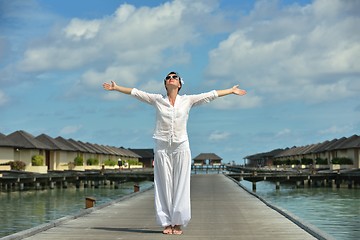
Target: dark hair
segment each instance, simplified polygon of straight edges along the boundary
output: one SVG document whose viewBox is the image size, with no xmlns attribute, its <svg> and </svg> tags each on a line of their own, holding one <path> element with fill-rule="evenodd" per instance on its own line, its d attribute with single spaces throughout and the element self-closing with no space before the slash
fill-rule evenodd
<svg viewBox="0 0 360 240">
<path fill-rule="evenodd" d="M 169 76 L 170 74 L 174 74 L 178 76 L 179 78 L 180 87 L 178 88 L 178 92 L 179 92 L 182 86 L 182 79 L 180 75 L 176 72 L 172 71 L 173 72 L 169 72 L 166 76 Z M 166 79 L 164 79 L 164 84 L 166 89 Z"/>
</svg>

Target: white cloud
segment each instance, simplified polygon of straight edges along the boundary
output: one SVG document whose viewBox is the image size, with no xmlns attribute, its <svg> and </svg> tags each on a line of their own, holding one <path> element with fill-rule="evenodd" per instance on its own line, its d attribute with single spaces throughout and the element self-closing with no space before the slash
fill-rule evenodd
<svg viewBox="0 0 360 240">
<path fill-rule="evenodd" d="M 211 107 L 212 106 L 217 109 L 242 109 L 258 107 L 262 104 L 262 98 L 253 94 L 247 93 L 247 94 L 243 96 L 239 96 L 233 95 L 235 96 L 222 97 L 211 103 Z"/>
<path fill-rule="evenodd" d="M 98 46 L 94 45 L 79 46 L 76 44 L 72 44 L 68 46 L 65 46 L 63 41 L 63 43 L 59 45 L 46 46 L 28 49 L 24 54 L 24 60 L 20 63 L 19 68 L 23 71 L 27 72 L 32 72 L 54 70 L 68 70 L 78 68 L 86 64 L 93 62 L 99 55 L 99 50 Z"/>
<path fill-rule="evenodd" d="M 82 125 L 76 125 L 78 126 L 72 125 L 68 126 L 66 126 L 61 129 L 60 131 L 60 135 L 66 135 L 73 134 L 79 131 L 82 127 Z"/>
<path fill-rule="evenodd" d="M 209 140 L 212 141 L 222 141 L 226 139 L 230 136 L 230 133 L 226 132 L 222 132 L 216 131 L 214 132 L 212 132 L 209 137 Z"/>
<path fill-rule="evenodd" d="M 291 130 L 286 128 L 280 131 L 276 134 L 276 137 L 281 137 L 291 134 Z"/>
<path fill-rule="evenodd" d="M 66 37 L 72 39 L 70 40 L 79 41 L 83 39 L 85 40 L 94 38 L 98 32 L 100 27 L 100 21 L 96 20 L 90 20 L 87 21 L 75 18 L 76 19 L 72 19 L 68 26 L 63 29 L 64 33 Z"/>
<path fill-rule="evenodd" d="M 133 71 L 128 71 L 128 68 L 124 68 L 112 66 L 108 66 L 105 71 L 100 73 L 100 72 L 93 70 L 89 70 L 85 72 L 82 76 L 82 78 L 81 82 L 85 84 L 87 87 L 98 88 L 101 81 L 103 82 L 107 82 L 114 81 L 119 84 L 122 85 L 126 86 L 131 85 L 137 80 L 137 77 Z"/>
<path fill-rule="evenodd" d="M 19 63 L 19 69 L 25 72 L 68 71 L 80 71 L 82 76 L 78 81 L 78 86 L 73 88 L 72 92 L 85 88 L 96 89 L 103 81 L 115 80 L 125 85 L 133 86 L 139 81 L 148 81 L 149 78 L 139 80 L 139 76 L 153 75 L 157 71 L 178 64 L 185 64 L 191 61 L 191 53 L 186 50 L 188 45 L 198 44 L 203 32 L 203 26 L 208 24 L 207 19 L 218 19 L 216 28 L 221 29 L 220 25 L 224 25 L 224 20 L 219 12 L 214 13 L 218 6 L 216 1 L 200 1 L 176 0 L 153 7 L 138 7 L 128 4 L 123 4 L 111 15 L 95 19 L 85 19 L 75 18 L 70 20 L 66 25 L 60 26 L 56 24 L 49 36 L 32 43 L 24 53 L 23 58 Z M 142 86 L 149 84 L 141 82 Z"/>
<path fill-rule="evenodd" d="M 353 131 L 353 127 L 349 125 L 340 126 L 334 125 L 326 129 L 320 130 L 317 132 L 321 135 L 335 134 L 339 134 L 339 135 L 343 134 L 343 135 Z"/>
<path fill-rule="evenodd" d="M 144 90 L 144 91 L 156 93 L 164 93 L 165 95 L 165 87 L 162 81 L 163 80 L 149 80 L 151 81 L 147 81 L 140 86 L 139 88 Z"/>
<path fill-rule="evenodd" d="M 100 19 L 85 20 L 76 18 L 71 20 L 61 31 L 56 31 L 53 36 L 43 42 L 32 46 L 25 52 L 23 60 L 20 65 L 24 71 L 42 71 L 60 69 L 70 70 L 96 62 L 98 65 L 103 64 L 118 68 L 126 68 L 131 67 L 127 71 L 148 70 L 152 70 L 153 66 L 161 63 L 164 64 L 166 59 L 171 58 L 173 63 L 179 62 L 178 53 L 181 53 L 184 45 L 193 41 L 198 37 L 195 24 L 184 24 L 188 21 L 184 16 L 186 8 L 186 12 L 196 7 L 197 3 L 184 3 L 184 1 L 175 1 L 152 8 L 146 7 L 135 8 L 133 5 L 125 4 L 121 5 L 116 11 L 114 15 L 104 17 Z"/>
<path fill-rule="evenodd" d="M 0 106 L 5 105 L 7 103 L 9 99 L 8 98 L 4 92 L 0 90 Z"/>
<path fill-rule="evenodd" d="M 214 86 L 231 86 L 235 74 L 242 88 L 248 90 L 248 95 L 235 101 L 233 97 L 216 101 L 212 106 L 223 109 L 240 108 L 253 108 L 274 101 L 303 100 L 312 103 L 339 99 L 356 95 L 358 91 L 353 86 L 359 77 L 360 69 L 360 33 L 353 30 L 358 27 L 359 17 L 356 13 L 360 5 L 352 1 L 333 0 L 329 1 L 318 0 L 304 6 L 296 4 L 280 8 L 277 1 L 258 1 L 248 16 L 242 17 L 238 28 L 209 53 L 208 77 L 218 79 L 212 82 Z M 153 7 L 138 7 L 128 4 L 123 4 L 111 15 L 95 19 L 72 18 L 64 25 L 56 24 L 49 36 L 31 43 L 19 64 L 20 69 L 27 74 L 31 72 L 62 71 L 76 71 L 80 77 L 68 93 L 73 95 L 81 89 L 97 89 L 105 81 L 114 80 L 126 86 L 138 85 L 155 90 L 151 83 L 154 79 L 148 78 L 144 79 L 138 76 L 153 76 L 160 70 L 178 64 L 186 65 L 191 62 L 192 52 L 187 51 L 189 45 L 199 45 L 215 33 L 228 31 L 230 27 L 225 20 L 225 13 L 220 9 L 217 1 L 200 1 L 176 0 Z"/>
<path fill-rule="evenodd" d="M 260 1 L 250 15 L 242 19 L 242 25 L 226 39 L 209 53 L 210 62 L 208 68 L 208 75 L 219 80 L 230 79 L 235 75 L 240 76 L 242 87 L 252 89 L 267 102 L 272 101 L 286 101 L 290 99 L 303 100 L 309 102 L 321 102 L 354 96 L 358 93 L 352 87 L 360 76 L 360 32 L 355 30 L 360 21 L 360 17 L 352 7 L 360 9 L 360 4 L 349 1 L 343 1 L 337 0 L 327 1 L 319 0 L 310 5 L 303 6 L 295 5 L 281 9 L 272 3 Z"/>
</svg>

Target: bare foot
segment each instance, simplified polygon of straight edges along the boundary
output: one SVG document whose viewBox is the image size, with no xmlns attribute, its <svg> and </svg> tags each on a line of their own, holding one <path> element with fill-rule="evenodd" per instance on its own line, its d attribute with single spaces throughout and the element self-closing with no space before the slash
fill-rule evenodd
<svg viewBox="0 0 360 240">
<path fill-rule="evenodd" d="M 183 233 L 181 229 L 181 225 L 175 225 L 172 230 L 172 233 L 176 235 L 181 235 Z"/>
<path fill-rule="evenodd" d="M 171 226 L 166 226 L 164 230 L 162 231 L 164 235 L 165 234 L 172 234 L 173 232 L 173 230 Z"/>
</svg>

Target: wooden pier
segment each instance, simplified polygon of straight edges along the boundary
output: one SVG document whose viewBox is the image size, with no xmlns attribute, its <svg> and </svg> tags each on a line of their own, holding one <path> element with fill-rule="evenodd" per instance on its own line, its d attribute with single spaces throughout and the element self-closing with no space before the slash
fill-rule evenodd
<svg viewBox="0 0 360 240">
<path fill-rule="evenodd" d="M 220 173 L 220 172 L 225 170 L 226 168 L 227 167 L 223 164 L 218 164 L 220 165 L 215 164 L 211 165 L 212 164 L 207 164 L 197 165 L 193 164 L 192 163 L 191 168 L 194 174 L 201 173 L 215 172 Z"/>
<path fill-rule="evenodd" d="M 36 190 L 48 188 L 52 189 L 56 187 L 62 188 L 66 188 L 71 184 L 78 188 L 82 187 L 86 188 L 89 187 L 93 187 L 97 188 L 101 185 L 114 184 L 115 188 L 121 183 L 129 181 L 141 181 L 146 180 L 153 181 L 153 169 L 145 169 L 143 170 L 138 170 L 92 171 L 55 171 L 44 174 L 26 172 L 6 171 L 2 172 L 3 177 L 0 177 L 0 191 L 20 191 L 30 189 L 34 189 Z"/>
<path fill-rule="evenodd" d="M 295 184 L 298 188 L 306 186 L 313 187 L 334 187 L 338 188 L 342 187 L 353 188 L 360 188 L 360 170 L 356 170 L 341 172 L 326 171 L 322 172 L 315 172 L 305 171 L 301 172 L 293 171 L 279 171 L 267 170 L 252 168 L 226 167 L 229 172 L 228 176 L 239 181 L 245 180 L 251 182 L 253 190 L 256 190 L 256 183 L 262 181 L 269 181 L 275 183 L 276 189 L 280 189 L 281 183 L 291 183 Z"/>
<path fill-rule="evenodd" d="M 265 239 L 284 240 L 333 239 L 315 228 L 299 221 L 296 224 L 287 217 L 265 203 L 255 196 L 242 189 L 236 182 L 222 174 L 192 175 L 191 186 L 192 219 L 182 235 L 176 236 L 162 235 L 162 228 L 156 225 L 154 214 L 154 196 L 153 189 L 133 194 L 129 197 L 112 203 L 105 207 L 97 207 L 85 210 L 90 212 L 81 216 L 47 224 L 40 227 L 3 238 L 2 240 L 18 239 L 37 240 L 65 240 L 86 239 L 90 240 L 107 239 L 126 239 L 130 240 L 153 239 L 168 239 L 172 238 L 188 240 L 214 239 L 218 240 Z"/>
</svg>

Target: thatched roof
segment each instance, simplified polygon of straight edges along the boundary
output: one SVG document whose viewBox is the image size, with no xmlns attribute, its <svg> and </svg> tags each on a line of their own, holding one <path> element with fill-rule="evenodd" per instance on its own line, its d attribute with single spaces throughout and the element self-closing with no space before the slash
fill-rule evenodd
<svg viewBox="0 0 360 240">
<path fill-rule="evenodd" d="M 214 153 L 202 153 L 200 154 L 193 159 L 194 160 L 221 160 L 223 159 Z"/>
<path fill-rule="evenodd" d="M 90 143 L 88 142 L 86 142 L 87 145 L 93 149 L 94 149 L 95 152 L 101 154 L 109 154 L 109 152 L 107 151 L 99 145 Z"/>
<path fill-rule="evenodd" d="M 332 140 L 327 140 L 321 143 L 313 144 L 297 147 L 295 146 L 291 148 L 285 149 L 284 151 L 280 151 L 277 155 L 274 156 L 275 158 L 282 157 L 301 155 L 303 155 L 313 153 L 319 153 L 329 151 L 344 149 L 356 148 L 360 148 L 360 136 L 356 135 L 354 135 L 348 138 L 344 137 L 343 137 L 339 139 L 336 138 Z M 252 161 L 252 158 L 256 157 L 260 154 L 256 154 L 245 157 L 246 158 Z"/>
<path fill-rule="evenodd" d="M 135 153 L 139 155 L 140 156 L 142 157 L 140 158 L 149 158 L 153 159 L 154 157 L 154 150 L 152 149 L 134 149 L 130 148 L 128 149 Z"/>
<path fill-rule="evenodd" d="M 38 136 L 37 135 L 36 139 L 49 146 L 54 150 L 75 151 L 74 150 L 74 149 L 69 147 L 69 146 L 60 141 L 49 136 L 45 134 L 42 134 Z"/>
<path fill-rule="evenodd" d="M 72 149 L 69 151 L 80 151 L 79 149 L 72 144 L 67 140 L 60 136 L 56 137 L 55 140 L 57 140 L 57 141 L 62 143 L 62 144 L 67 146 L 68 149 Z"/>
<path fill-rule="evenodd" d="M 15 143 L 14 146 L 14 147 L 30 149 L 51 149 L 51 147 L 40 141 L 30 134 L 24 131 L 21 130 L 19 131 L 14 132 L 7 136 L 8 139 Z"/>
<path fill-rule="evenodd" d="M 69 141 L 73 141 L 77 144 L 79 145 L 87 151 L 84 152 L 91 153 L 97 153 L 97 151 L 89 145 L 83 142 L 78 140 L 78 141 L 71 139 L 69 139 Z"/>
<path fill-rule="evenodd" d="M 7 135 L 5 135 L 1 133 L 0 134 L 0 146 L 5 147 L 12 147 L 16 144 L 5 136 Z"/>
<path fill-rule="evenodd" d="M 24 131 L 20 130 L 12 133 L 7 136 L 1 133 L 0 134 L 0 147 L 9 147 L 16 148 L 33 149 L 56 150 L 68 151 L 88 153 L 97 154 L 106 154 L 119 156 L 123 157 L 140 158 L 143 157 L 132 150 L 121 147 L 108 146 L 79 141 L 72 139 L 65 139 L 60 136 L 56 138 L 53 138 L 45 134 L 42 134 L 36 137 Z"/>
<path fill-rule="evenodd" d="M 334 149 L 343 149 L 356 148 L 360 148 L 360 136 L 356 135 L 354 135 L 350 137 L 334 146 Z"/>
<path fill-rule="evenodd" d="M 127 155 L 125 156 L 137 158 L 141 158 L 141 156 L 134 152 L 128 149 L 122 147 L 118 148 Z"/>
<path fill-rule="evenodd" d="M 68 143 L 70 144 L 76 149 L 81 152 L 87 153 L 85 152 L 94 153 L 94 151 L 92 150 L 90 150 L 86 148 L 81 144 L 77 141 L 73 139 L 69 138 L 71 139 L 67 139 Z"/>
<path fill-rule="evenodd" d="M 259 160 L 272 158 L 277 155 L 284 152 L 284 149 L 277 149 L 267 152 L 259 153 L 252 155 L 246 156 L 245 159 L 252 160 Z"/>
</svg>

